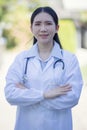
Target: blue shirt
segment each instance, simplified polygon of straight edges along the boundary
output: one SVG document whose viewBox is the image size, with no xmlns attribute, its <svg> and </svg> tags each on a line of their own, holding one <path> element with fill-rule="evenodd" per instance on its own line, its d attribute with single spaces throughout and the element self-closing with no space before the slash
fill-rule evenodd
<svg viewBox="0 0 87 130">
<path fill-rule="evenodd" d="M 12 105 L 17 105 L 17 112 L 15 128 L 14 130 L 72 130 L 72 119 L 71 108 L 78 104 L 82 88 L 83 83 L 78 61 L 75 55 L 68 52 L 60 49 L 59 45 L 55 42 L 52 52 L 45 65 L 41 65 L 40 59 L 38 55 L 38 46 L 36 43 L 29 51 L 25 51 L 18 55 L 13 63 L 10 67 L 7 74 L 6 78 L 5 95 L 8 102 Z M 66 84 L 70 84 L 72 87 L 72 91 L 69 91 L 66 95 L 55 97 L 57 98 L 51 99 L 44 99 L 43 95 L 44 91 L 46 91 L 56 86 L 61 86 Z M 29 58 L 29 60 L 27 68 L 27 82 L 25 83 L 26 89 L 21 89 L 16 87 L 16 83 L 22 82 L 23 80 L 23 76 L 25 68 L 26 62 L 26 58 Z M 62 69 L 62 65 L 59 61 L 56 65 L 54 70 L 53 66 L 56 59 L 62 59 L 64 63 L 64 69 Z"/>
</svg>

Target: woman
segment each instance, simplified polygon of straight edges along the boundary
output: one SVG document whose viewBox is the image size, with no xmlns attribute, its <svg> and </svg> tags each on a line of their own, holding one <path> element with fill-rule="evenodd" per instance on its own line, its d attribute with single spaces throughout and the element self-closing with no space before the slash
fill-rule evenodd
<svg viewBox="0 0 87 130">
<path fill-rule="evenodd" d="M 63 50 L 57 34 L 59 28 L 57 15 L 53 9 L 49 7 L 41 7 L 36 9 L 33 13 L 31 17 L 31 30 L 34 36 L 34 41 L 33 46 L 29 51 L 25 51 L 18 55 L 15 60 L 14 62 L 9 69 L 6 78 L 6 80 L 5 95 L 8 102 L 13 105 L 17 105 L 17 113 L 15 129 L 13 130 L 72 130 L 72 120 L 71 109 L 76 105 L 77 105 L 80 97 L 82 86 L 83 83 L 79 66 L 77 59 L 75 55 Z"/>
</svg>

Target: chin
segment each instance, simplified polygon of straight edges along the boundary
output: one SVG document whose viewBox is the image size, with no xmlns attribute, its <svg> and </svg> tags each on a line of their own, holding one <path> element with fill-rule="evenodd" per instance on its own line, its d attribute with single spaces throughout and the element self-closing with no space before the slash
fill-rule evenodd
<svg viewBox="0 0 87 130">
<path fill-rule="evenodd" d="M 47 44 L 51 42 L 51 41 L 44 39 L 45 40 L 41 40 L 40 43 L 43 44 Z"/>
</svg>

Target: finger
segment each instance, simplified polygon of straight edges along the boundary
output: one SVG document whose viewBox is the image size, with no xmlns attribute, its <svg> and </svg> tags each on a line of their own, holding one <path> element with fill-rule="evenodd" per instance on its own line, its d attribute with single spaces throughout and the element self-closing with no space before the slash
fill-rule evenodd
<svg viewBox="0 0 87 130">
<path fill-rule="evenodd" d="M 72 89 L 73 88 L 70 87 L 62 89 L 62 92 L 65 92 L 72 91 Z"/>
<path fill-rule="evenodd" d="M 21 83 L 16 83 L 16 87 L 23 89 L 25 89 L 25 86 Z"/>
</svg>

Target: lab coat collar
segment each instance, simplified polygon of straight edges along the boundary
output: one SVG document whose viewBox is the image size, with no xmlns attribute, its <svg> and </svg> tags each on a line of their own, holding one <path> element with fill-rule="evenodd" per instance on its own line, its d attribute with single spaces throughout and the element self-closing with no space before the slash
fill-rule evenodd
<svg viewBox="0 0 87 130">
<path fill-rule="evenodd" d="M 33 45 L 27 53 L 25 57 L 26 58 L 30 58 L 38 56 L 38 47 L 37 43 Z"/>
<path fill-rule="evenodd" d="M 62 50 L 59 45 L 55 40 L 54 42 L 54 46 L 51 53 L 51 56 L 59 59 L 63 59 L 62 54 Z M 33 46 L 28 52 L 26 56 L 26 58 L 37 57 L 38 57 L 38 47 L 37 43 L 34 45 Z"/>
</svg>

